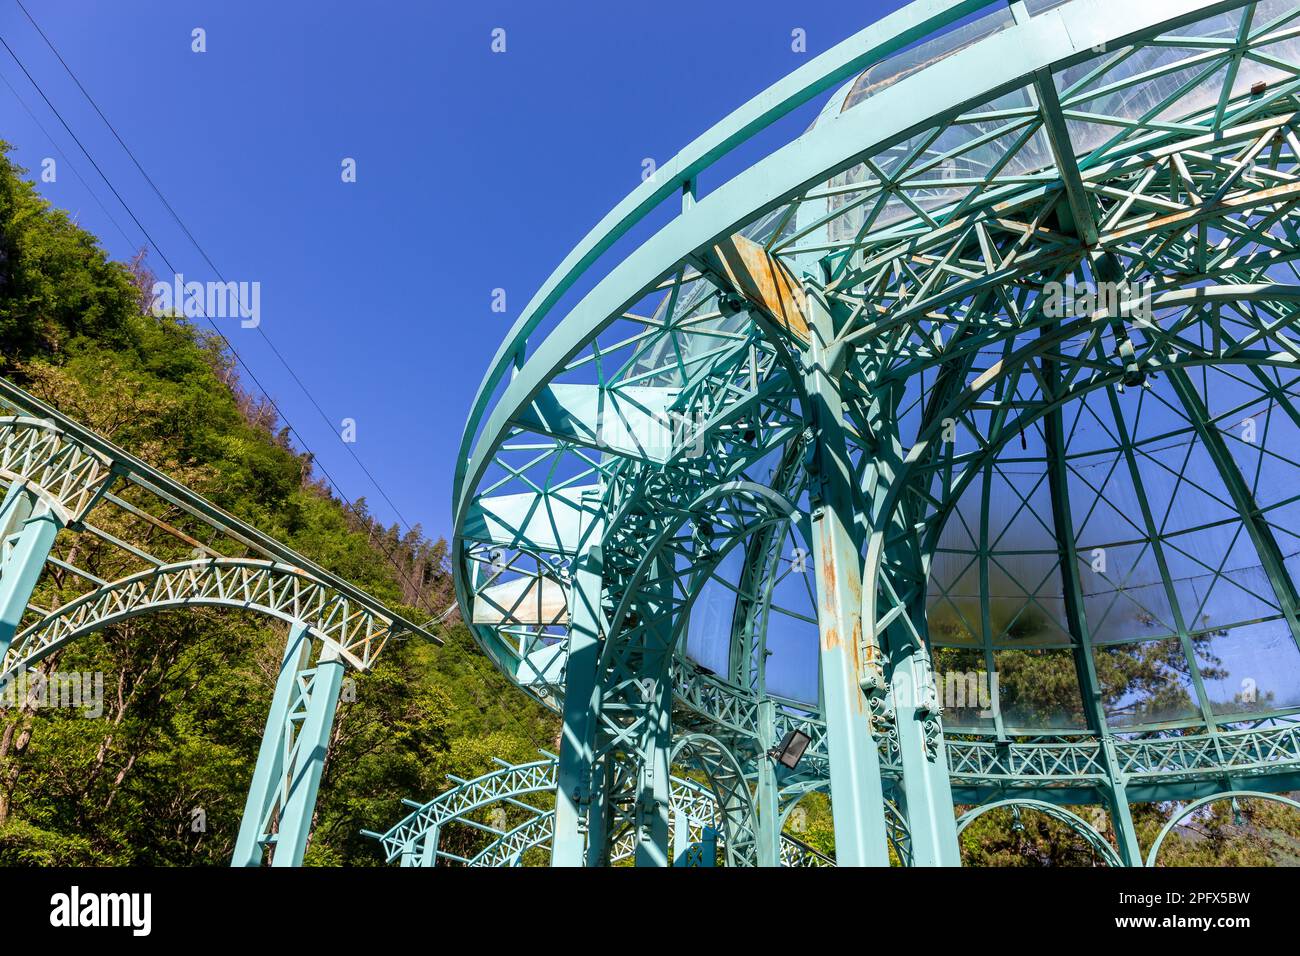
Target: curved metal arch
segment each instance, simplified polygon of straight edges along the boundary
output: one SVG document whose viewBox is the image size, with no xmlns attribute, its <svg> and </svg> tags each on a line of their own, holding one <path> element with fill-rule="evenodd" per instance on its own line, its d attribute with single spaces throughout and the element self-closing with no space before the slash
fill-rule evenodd
<svg viewBox="0 0 1300 956">
<path fill-rule="evenodd" d="M 386 852 L 387 861 L 391 862 L 404 852 L 412 852 L 417 841 L 428 833 L 457 818 L 504 800 L 535 793 L 553 793 L 556 785 L 556 759 L 547 755 L 542 759 L 519 765 L 504 765 L 499 769 L 470 780 L 453 779 L 456 785 L 416 808 L 383 834 L 376 835 Z"/>
<path fill-rule="evenodd" d="M 795 784 L 782 788 L 778 796 L 778 801 L 788 801 L 784 807 L 779 813 L 778 822 L 779 828 L 783 830 L 790 816 L 807 795 L 814 792 L 830 793 L 830 782 L 828 778 L 822 779 L 801 781 Z"/>
<path fill-rule="evenodd" d="M 741 481 L 711 490 L 694 501 L 714 500 L 717 493 L 750 495 L 756 504 L 765 504 L 758 517 L 743 524 L 726 537 L 722 545 L 714 549 L 708 561 L 689 569 L 694 577 L 707 579 L 731 550 L 748 537 L 768 524 L 786 519 L 794 507 L 782 496 L 768 488 Z M 685 597 L 669 612 L 670 630 L 665 639 L 664 671 L 657 679 L 670 679 L 672 659 L 701 588 L 687 588 Z M 634 627 L 614 627 L 604 642 L 600 664 L 601 672 L 620 669 L 620 658 L 631 650 L 639 632 L 646 626 L 640 623 Z M 660 549 L 676 534 L 681 524 L 674 524 L 672 532 L 662 531 L 647 550 L 633 575 L 633 580 L 639 580 L 647 574 Z M 624 734 L 606 727 L 594 743 L 598 759 L 625 742 Z M 613 620 L 623 623 L 630 609 L 636 588 L 628 587 L 624 591 Z M 728 852 L 737 860 L 749 859 L 750 849 L 742 849 L 733 839 L 728 841 Z M 610 697 L 627 696 L 630 682 L 620 678 L 609 689 Z M 636 720 L 642 701 L 631 701 L 622 711 L 625 719 Z M 752 854 L 756 861 L 756 844 Z"/>
<path fill-rule="evenodd" d="M 509 866 L 520 865 L 524 854 L 530 850 L 539 848 L 554 836 L 554 809 L 536 811 L 535 815 L 502 834 L 466 862 L 466 866 Z M 719 813 L 714 797 L 701 785 L 691 780 L 673 777 L 671 781 L 670 804 L 674 812 L 672 826 L 678 825 L 678 812 L 682 820 L 692 831 L 717 826 Z M 630 833 L 614 843 L 609 860 L 615 863 L 633 855 L 636 844 Z M 513 805 L 519 805 L 513 798 L 528 791 L 517 791 L 506 798 Z M 466 810 L 445 819 L 445 823 L 455 822 Z"/>
<path fill-rule="evenodd" d="M 730 683 L 750 691 L 750 672 L 754 669 L 754 654 L 761 660 L 765 659 L 767 623 L 772 605 L 772 594 L 770 589 L 759 595 L 758 587 L 771 579 L 780 560 L 781 547 L 788 531 L 806 522 L 806 516 L 796 511 L 788 520 L 771 525 L 753 537 L 748 547 L 741 577 L 738 582 L 737 597 L 731 623 L 729 658 L 732 664 Z M 774 477 L 774 487 L 780 487 L 787 500 L 799 502 L 807 476 L 802 461 L 802 442 L 793 441 L 788 444 Z M 761 646 L 740 646 L 742 636 L 748 628 L 761 637 Z M 765 667 L 758 667 L 755 675 L 759 682 L 757 690 L 761 695 L 766 693 Z M 745 676 L 743 682 L 737 679 L 737 665 L 744 664 Z M 801 532 L 806 540 L 808 535 L 806 526 Z"/>
<path fill-rule="evenodd" d="M 556 759 L 548 754 L 543 759 L 520 765 L 507 765 L 472 780 L 453 779 L 457 785 L 418 807 L 383 834 L 366 832 L 380 841 L 387 863 L 406 856 L 416 865 L 431 865 L 439 855 L 435 840 L 441 829 L 487 807 L 502 803 L 518 808 L 527 806 L 533 815 L 497 837 L 469 859 L 451 858 L 468 866 L 516 866 L 525 852 L 544 845 L 553 835 L 554 809 L 522 805 L 518 797 L 554 792 Z M 722 815 L 715 794 L 698 781 L 673 776 L 670 794 L 673 809 L 680 812 L 693 831 L 708 827 L 718 828 L 725 841 L 725 830 L 719 826 Z M 635 841 L 627 839 L 618 842 L 610 858 L 615 861 L 631 855 Z M 431 837 L 435 845 L 422 847 Z"/>
<path fill-rule="evenodd" d="M 554 834 L 554 810 L 548 810 L 522 823 L 499 837 L 468 861 L 468 866 L 503 866 L 518 865 L 527 851 L 542 847 Z M 682 821 L 693 831 L 709 827 L 717 827 L 719 814 L 713 795 L 699 783 L 688 779 L 673 777 L 671 781 L 670 799 L 672 826 L 677 826 L 679 813 Z M 613 843 L 610 854 L 610 862 L 614 863 L 632 857 L 635 851 L 634 833 L 628 832 Z"/>
<path fill-rule="evenodd" d="M 1110 843 L 1093 827 L 1077 815 L 1061 806 L 1041 800 L 1014 798 L 987 804 L 974 808 L 961 816 L 956 824 L 958 835 L 977 818 L 992 810 L 1004 808 L 1026 808 L 1035 810 L 1064 823 L 1081 836 L 1098 855 L 1111 867 L 1122 867 L 1123 863 Z"/>
<path fill-rule="evenodd" d="M 473 401 L 459 455 L 456 475 L 459 482 L 472 451 L 473 426 L 481 417 L 490 398 L 530 336 L 560 298 L 589 266 L 657 206 L 694 182 L 700 172 L 781 117 L 916 40 L 952 24 L 976 10 L 992 6 L 991 0 L 918 0 L 876 22 L 808 62 L 732 112 L 658 168 L 655 176 L 642 183 L 600 220 L 554 270 L 517 319 L 493 359 Z"/>
<path fill-rule="evenodd" d="M 671 501 L 667 505 L 681 520 L 657 524 L 653 545 L 643 549 L 642 560 L 627 581 L 619 582 L 625 596 L 635 600 L 638 588 L 653 565 L 655 555 L 674 539 L 692 515 L 711 509 L 717 515 L 716 502 L 731 496 L 760 512 L 771 512 L 779 516 L 793 514 L 793 506 L 779 493 L 767 486 L 743 479 L 747 462 L 724 461 L 716 473 L 697 467 L 690 469 L 679 468 L 695 456 L 690 446 L 678 446 L 662 468 L 647 476 L 629 468 L 630 462 L 622 460 L 606 480 L 607 486 L 616 485 L 622 472 L 628 471 L 625 480 L 634 493 L 624 495 L 614 513 L 604 524 L 616 529 L 647 506 L 643 499 L 648 485 L 665 490 Z M 712 411 L 703 431 L 721 429 L 750 414 L 753 405 L 763 401 L 771 403 L 775 396 L 760 394 L 723 404 L 720 409 Z M 477 627 L 473 631 L 484 649 L 500 666 L 511 659 L 512 649 L 503 644 L 484 639 Z M 465 607 L 472 606 L 472 593 L 465 573 L 456 573 L 455 580 L 458 601 Z M 780 430 L 782 444 L 804 424 L 798 414 L 790 411 L 789 421 Z M 465 540 L 457 539 L 455 559 L 465 565 Z M 655 501 L 651 510 L 664 514 L 665 502 Z M 743 538 L 760 525 L 752 523 L 739 533 Z M 542 701 L 547 706 L 555 706 L 554 699 Z M 612 620 L 621 621 L 622 615 L 617 612 Z M 606 649 L 614 645 L 606 641 Z"/>
<path fill-rule="evenodd" d="M 676 740 L 671 752 L 670 763 L 679 761 L 694 764 L 707 778 L 718 808 L 728 866 L 757 866 L 757 824 L 753 797 L 740 764 L 730 750 L 714 737 L 700 733 L 690 733 Z"/>
<path fill-rule="evenodd" d="M 710 559 L 690 569 L 696 577 L 707 580 L 733 548 L 767 526 L 788 519 L 795 511 L 794 505 L 777 491 L 745 480 L 721 483 L 699 495 L 686 510 L 690 511 L 732 495 L 750 500 L 759 516 L 734 527 L 712 551 Z M 679 534 L 688 519 L 684 516 L 680 520 L 665 525 L 645 549 L 631 578 L 621 586 L 622 595 L 611 619 L 615 623 L 605 641 L 602 651 L 602 661 L 608 660 L 620 646 L 619 639 L 625 641 L 634 629 L 619 626 L 626 620 L 633 603 L 639 596 L 638 589 L 650 573 L 664 548 Z M 669 648 L 676 648 L 700 589 L 694 588 L 679 606 L 673 617 Z"/>
<path fill-rule="evenodd" d="M 1246 798 L 1263 800 L 1280 803 L 1300 811 L 1300 802 L 1280 794 L 1246 790 L 1230 790 L 1208 796 L 1189 803 L 1169 819 L 1159 832 L 1148 853 L 1145 862 L 1146 867 L 1155 867 L 1158 853 L 1163 843 L 1179 822 L 1185 819 L 1197 810 L 1211 803 L 1226 799 Z"/>
<path fill-rule="evenodd" d="M 366 670 L 399 626 L 395 618 L 386 618 L 353 602 L 307 572 L 278 562 L 251 559 L 211 558 L 160 566 L 107 584 L 74 599 L 21 631 L 6 654 L 0 672 L 0 685 L 78 637 L 117 622 L 152 611 L 189 607 L 226 607 L 258 612 L 284 621 L 306 625 L 310 634 L 335 650 L 356 669 Z"/>
<path fill-rule="evenodd" d="M 353 604 L 366 607 L 377 617 L 390 617 L 388 609 L 373 597 L 273 538 L 228 513 L 180 483 L 7 380 L 0 379 L 0 481 L 21 482 L 40 498 L 63 526 L 81 532 L 86 516 L 103 500 L 161 527 L 176 539 L 196 543 L 171 528 L 159 525 L 149 512 L 111 495 L 110 488 L 117 480 L 141 490 L 150 501 L 175 508 L 255 555 L 249 559 L 277 563 L 314 579 Z M 410 621 L 401 621 L 402 629 L 440 643 L 440 639 Z M 160 560 L 128 547 L 132 555 L 160 565 Z M 205 548 L 207 555 L 226 560 L 241 560 L 235 557 L 224 558 Z"/>
<path fill-rule="evenodd" d="M 531 850 L 540 848 L 552 839 L 554 831 L 554 810 L 548 810 L 528 819 L 503 834 L 469 859 L 465 865 L 472 867 L 500 867 L 521 865 L 523 855 Z"/>
</svg>

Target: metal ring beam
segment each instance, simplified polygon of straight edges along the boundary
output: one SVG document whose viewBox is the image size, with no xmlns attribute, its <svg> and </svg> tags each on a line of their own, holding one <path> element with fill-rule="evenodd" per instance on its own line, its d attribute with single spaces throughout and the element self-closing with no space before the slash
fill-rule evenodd
<svg viewBox="0 0 1300 956">
<path fill-rule="evenodd" d="M 884 91 L 770 155 L 702 199 L 611 270 L 525 362 L 489 415 L 461 480 L 456 485 L 457 537 L 469 497 L 481 478 L 489 453 L 504 437 L 508 420 L 535 397 L 550 372 L 563 367 L 600 328 L 628 310 L 650 287 L 672 272 L 682 257 L 738 231 L 742 225 L 852 164 L 858 156 L 868 155 L 916 130 L 959 112 L 964 105 L 1023 83 L 1038 70 L 1061 67 L 1093 55 L 1092 50 L 1119 45 L 1125 37 L 1241 6 L 1241 1 L 1211 3 L 1195 0 L 1155 0 L 1139 5 L 1119 0 L 1072 3 L 1032 18 L 927 68 L 925 86 L 900 84 Z M 981 76 L 980 91 L 970 90 L 970 77 Z M 474 432 L 477 421 L 473 417 L 466 436 Z M 502 374 L 494 369 L 485 385 Z M 502 350 L 514 356 L 517 347 Z"/>
</svg>

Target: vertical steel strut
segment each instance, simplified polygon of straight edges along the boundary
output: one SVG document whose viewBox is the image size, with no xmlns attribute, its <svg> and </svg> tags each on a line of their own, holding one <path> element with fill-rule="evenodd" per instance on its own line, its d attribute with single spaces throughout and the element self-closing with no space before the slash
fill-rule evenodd
<svg viewBox="0 0 1300 956">
<path fill-rule="evenodd" d="M 312 643 L 305 624 L 295 623 L 291 629 L 238 835 L 232 866 L 260 866 L 265 848 L 274 848 L 273 867 L 300 866 L 304 855 L 345 667 L 332 648 L 323 644 L 315 666 L 311 666 Z"/>
<path fill-rule="evenodd" d="M 578 562 L 571 589 L 570 618 L 566 664 L 562 735 L 557 772 L 556 808 L 551 861 L 552 866 L 582 866 L 586 854 L 593 789 L 593 748 L 595 693 L 600 652 L 603 582 L 603 556 L 600 531 L 598 527 L 590 536 L 590 544 Z"/>
<path fill-rule="evenodd" d="M 0 547 L 3 556 L 0 562 L 0 659 L 7 652 L 30 600 L 61 525 L 56 515 L 20 481 L 13 481 L 0 507 Z"/>
<path fill-rule="evenodd" d="M 830 763 L 831 793 L 837 861 L 840 866 L 889 866 L 889 861 L 878 749 L 867 702 L 859 683 L 866 664 L 877 667 L 878 662 L 858 660 L 862 634 L 861 600 L 862 584 L 861 556 L 852 534 L 855 513 L 851 466 L 844 435 L 844 407 L 838 384 L 844 358 L 842 345 L 833 344 L 835 332 L 829 308 L 814 283 L 804 283 L 812 341 L 806 380 L 812 424 L 808 464 L 817 593 L 820 660 Z"/>
</svg>

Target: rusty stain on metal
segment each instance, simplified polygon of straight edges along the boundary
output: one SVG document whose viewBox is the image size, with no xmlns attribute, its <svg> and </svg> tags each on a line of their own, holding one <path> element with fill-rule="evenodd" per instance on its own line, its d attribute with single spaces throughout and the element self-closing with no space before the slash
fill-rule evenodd
<svg viewBox="0 0 1300 956">
<path fill-rule="evenodd" d="M 822 630 L 822 646 L 823 650 L 832 650 L 841 646 L 838 630 L 832 626 L 828 626 Z"/>
<path fill-rule="evenodd" d="M 833 545 L 823 534 L 821 542 L 823 560 L 826 594 L 833 594 L 836 586 L 836 568 Z"/>
<path fill-rule="evenodd" d="M 808 322 L 803 310 L 801 285 L 787 267 L 762 246 L 740 235 L 734 235 L 714 245 L 705 258 L 716 271 L 727 278 L 735 290 L 753 305 L 759 308 L 787 331 L 806 343 L 810 339 Z"/>
<path fill-rule="evenodd" d="M 859 649 L 861 645 L 862 623 L 860 615 L 855 615 L 855 620 L 853 634 L 853 639 L 850 646 L 850 651 L 852 662 L 852 668 L 851 672 L 856 678 L 862 674 L 859 653 Z M 861 693 L 854 693 L 852 697 L 856 711 L 863 714 L 866 710 L 866 702 L 865 695 Z"/>
</svg>

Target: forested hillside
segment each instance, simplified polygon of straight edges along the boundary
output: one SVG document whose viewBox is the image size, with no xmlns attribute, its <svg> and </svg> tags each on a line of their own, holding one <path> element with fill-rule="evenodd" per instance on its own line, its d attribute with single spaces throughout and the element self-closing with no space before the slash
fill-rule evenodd
<svg viewBox="0 0 1300 956">
<path fill-rule="evenodd" d="M 108 261 L 92 236 L 47 205 L 7 157 L 0 164 L 0 373 L 246 520 L 421 622 L 452 601 L 444 542 L 383 525 L 368 516 L 363 501 L 346 508 L 313 474 L 311 459 L 293 448 L 272 409 L 241 388 L 230 357 L 212 336 L 182 319 L 153 317 L 147 308 L 153 280 L 142 257 L 129 265 Z M 48 671 L 103 671 L 105 707 L 98 720 L 68 709 L 9 707 L 0 712 L 0 864 L 226 864 L 233 846 L 285 637 L 283 625 L 225 610 L 189 610 L 136 618 L 74 643 L 41 664 Z M 373 672 L 357 679 L 355 701 L 340 703 L 307 863 L 378 863 L 377 844 L 357 832 L 364 827 L 383 830 L 402 815 L 401 796 L 425 799 L 447 786 L 447 773 L 472 777 L 490 768 L 492 756 L 523 761 L 554 745 L 554 720 L 519 693 L 477 652 L 462 625 L 441 628 L 448 641 L 441 649 L 416 640 L 390 643 Z M 87 554 L 77 562 L 109 580 L 114 575 Z M 205 829 L 193 832 L 194 811 L 203 810 Z M 60 582 L 49 574 L 40 588 L 57 590 Z M 38 589 L 37 604 L 57 598 Z"/>
<path fill-rule="evenodd" d="M 93 237 L 40 199 L 22 171 L 0 153 L 0 373 L 254 525 L 421 622 L 452 602 L 445 543 L 380 524 L 367 514 L 363 500 L 349 507 L 331 495 L 267 403 L 244 390 L 219 339 L 180 318 L 152 316 L 148 307 L 153 278 L 143 256 L 128 264 L 109 262 Z M 134 618 L 74 643 L 42 662 L 43 670 L 103 672 L 105 707 L 97 719 L 75 710 L 13 706 L 0 710 L 0 864 L 226 864 L 231 854 L 285 638 L 283 626 L 224 610 L 191 610 Z M 307 863 L 378 864 L 377 844 L 358 831 L 385 828 L 404 814 L 401 796 L 425 799 L 447 786 L 446 774 L 471 777 L 492 768 L 491 757 L 521 762 L 556 746 L 557 720 L 514 689 L 476 649 L 462 625 L 451 624 L 442 648 L 413 640 L 393 642 L 339 708 Z M 1221 803 L 1167 843 L 1161 861 L 1210 864 L 1300 863 L 1300 823 L 1292 809 L 1246 800 L 1237 814 Z M 981 818 L 961 835 L 966 862 L 984 865 L 1093 865 L 1092 852 L 1062 824 L 1040 815 L 997 811 Z M 999 666 L 1022 703 L 1059 710 L 1060 662 L 1029 657 Z M 833 853 L 833 830 L 827 797 L 813 793 L 788 827 L 815 847 Z M 1149 845 L 1172 807 L 1144 804 L 1133 811 L 1142 844 Z M 1161 661 L 1126 657 L 1124 682 L 1158 680 Z M 49 573 L 34 598 L 43 607 L 59 604 L 60 577 Z M 112 581 L 114 569 L 83 552 L 77 563 Z M 205 826 L 193 828 L 194 812 L 202 810 Z"/>
</svg>

